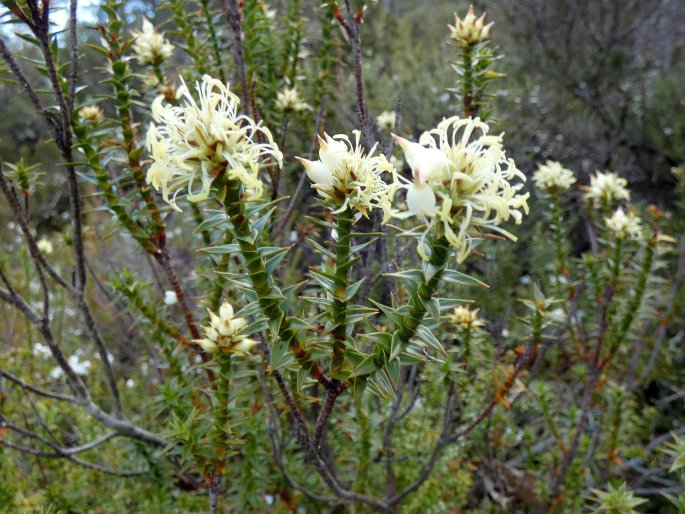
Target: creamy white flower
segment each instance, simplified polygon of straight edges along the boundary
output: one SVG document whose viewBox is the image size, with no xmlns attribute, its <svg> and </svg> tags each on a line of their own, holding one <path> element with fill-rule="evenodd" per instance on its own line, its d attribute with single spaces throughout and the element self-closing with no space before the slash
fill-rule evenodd
<svg viewBox="0 0 685 514">
<path fill-rule="evenodd" d="M 163 193 L 164 198 L 175 210 L 180 211 L 175 199 L 183 188 L 187 188 L 189 201 L 198 202 L 208 198 L 214 178 L 227 173 L 229 180 L 239 180 L 244 188 L 243 197 L 249 201 L 261 199 L 263 191 L 263 185 L 259 177 L 260 163 L 267 155 L 282 166 L 282 156 L 268 129 L 244 115 L 238 115 L 239 98 L 229 90 L 229 85 L 205 75 L 196 86 L 199 102 L 193 97 L 182 78 L 182 86 L 178 88 L 179 106 L 164 105 L 164 96 L 159 96 L 152 105 L 153 121 L 147 135 L 147 147 L 153 161 L 147 173 L 147 182 Z M 262 137 L 267 141 L 263 143 L 257 142 L 258 137 Z M 197 181 L 201 187 L 196 188 Z"/>
<path fill-rule="evenodd" d="M 601 173 L 597 172 L 591 179 L 590 185 L 582 187 L 585 191 L 585 198 L 593 202 L 610 202 L 614 200 L 629 200 L 630 196 L 630 192 L 627 188 L 627 180 L 618 176 L 617 174 L 610 172 Z"/>
<path fill-rule="evenodd" d="M 479 309 L 471 310 L 469 305 L 464 306 L 457 306 L 448 316 L 448 322 L 454 325 L 461 330 L 469 330 L 476 329 L 484 325 L 486 323 L 478 317 Z"/>
<path fill-rule="evenodd" d="M 366 154 L 360 144 L 360 131 L 354 131 L 355 139 L 353 144 L 346 135 L 330 136 L 324 133 L 324 138 L 319 137 L 320 148 L 318 161 L 312 161 L 297 157 L 303 165 L 308 176 L 326 203 L 331 206 L 334 213 L 339 213 L 349 208 L 368 217 L 368 211 L 378 208 L 384 210 L 384 221 L 389 220 L 393 212 L 391 201 L 396 189 L 395 180 L 390 185 L 384 181 L 384 174 L 394 175 L 394 168 L 383 155 L 376 155 L 376 145 Z"/>
<path fill-rule="evenodd" d="M 164 303 L 167 305 L 173 305 L 177 303 L 178 302 L 178 298 L 176 292 L 172 290 L 166 290 L 164 294 Z"/>
<path fill-rule="evenodd" d="M 475 45 L 483 42 L 489 39 L 489 34 L 494 22 L 485 25 L 485 12 L 477 19 L 472 4 L 463 20 L 455 14 L 455 26 L 448 25 L 451 30 L 450 38 L 460 47 L 466 47 Z"/>
<path fill-rule="evenodd" d="M 42 343 L 35 343 L 32 348 L 32 355 L 38 357 L 47 357 L 51 355 L 51 352 L 49 346 L 41 344 Z"/>
<path fill-rule="evenodd" d="M 72 354 L 67 360 L 69 365 L 77 375 L 86 375 L 91 367 L 91 361 L 87 360 L 81 361 L 78 356 Z"/>
<path fill-rule="evenodd" d="M 388 131 L 393 130 L 396 117 L 396 111 L 383 111 L 377 116 L 376 121 L 377 126 L 380 128 Z"/>
<path fill-rule="evenodd" d="M 311 106 L 301 100 L 299 91 L 295 87 L 291 88 L 285 88 L 277 93 L 276 108 L 285 112 L 299 112 L 311 109 Z"/>
<path fill-rule="evenodd" d="M 620 206 L 610 217 L 605 217 L 606 226 L 610 230 L 619 238 L 624 238 L 628 236 L 634 239 L 639 239 L 642 233 L 641 219 L 638 216 L 631 212 L 626 213 Z"/>
<path fill-rule="evenodd" d="M 457 249 L 460 263 L 471 253 L 474 240 L 480 239 L 481 234 L 486 231 L 495 231 L 515 241 L 516 237 L 499 227 L 503 222 L 513 219 L 517 224 L 521 222 L 523 214 L 528 212 L 527 200 L 529 193 L 520 194 L 525 177 L 516 167 L 514 161 L 507 158 L 502 146 L 502 136 L 488 136 L 489 126 L 479 119 L 452 117 L 441 122 L 437 128 L 423 134 L 417 144 L 395 136 L 405 153 L 406 160 L 412 170 L 413 180 L 402 186 L 407 190 L 407 213 L 397 216 L 419 215 L 427 218 L 429 229 L 438 222 L 442 225 L 446 239 Z M 424 259 L 428 258 L 421 244 L 418 249 Z M 518 183 L 513 183 L 514 179 L 520 179 Z"/>
<path fill-rule="evenodd" d="M 569 189 L 576 181 L 572 171 L 563 167 L 561 163 L 549 160 L 544 164 L 538 164 L 538 169 L 533 176 L 533 180 L 537 188 L 544 192 L 559 191 L 564 191 Z"/>
<path fill-rule="evenodd" d="M 241 333 L 247 324 L 246 318 L 234 318 L 234 309 L 228 301 L 224 300 L 219 310 L 219 316 L 209 309 L 208 310 L 210 321 L 210 325 L 202 327 L 205 333 L 205 338 L 193 341 L 197 344 L 207 353 L 214 353 L 220 351 L 234 353 L 248 353 L 258 342 L 249 338 Z"/>
<path fill-rule="evenodd" d="M 37 241 L 36 245 L 39 251 L 44 254 L 50 254 L 54 251 L 53 245 L 50 240 L 49 240 L 45 238 L 41 238 L 41 239 Z"/>
<path fill-rule="evenodd" d="M 134 52 L 139 63 L 144 64 L 158 65 L 170 58 L 173 53 L 174 46 L 164 38 L 164 34 L 155 30 L 154 26 L 148 19 L 143 17 L 142 32 L 137 31 L 132 34 L 136 39 L 132 46 Z"/>
<path fill-rule="evenodd" d="M 96 105 L 92 104 L 83 107 L 79 109 L 78 114 L 79 119 L 83 122 L 88 121 L 94 123 L 101 121 L 104 117 L 102 110 Z"/>
</svg>

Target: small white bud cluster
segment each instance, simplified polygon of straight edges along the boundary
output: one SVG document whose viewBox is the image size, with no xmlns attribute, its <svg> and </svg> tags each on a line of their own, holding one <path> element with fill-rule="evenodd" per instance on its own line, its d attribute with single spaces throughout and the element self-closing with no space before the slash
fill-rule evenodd
<svg viewBox="0 0 685 514">
<path fill-rule="evenodd" d="M 276 103 L 275 101 L 276 108 L 284 112 L 303 112 L 301 111 L 311 110 L 311 106 L 302 100 L 299 92 L 296 87 L 290 88 L 286 88 L 277 93 Z"/>
<path fill-rule="evenodd" d="M 241 332 L 247 324 L 246 318 L 235 318 L 233 308 L 227 300 L 224 301 L 219 310 L 219 315 L 208 309 L 210 321 L 210 325 L 203 327 L 205 334 L 205 338 L 193 341 L 197 344 L 207 353 L 225 352 L 242 354 L 247 353 L 259 343 L 256 340 L 250 339 L 245 335 L 241 334 Z"/>
<path fill-rule="evenodd" d="M 36 244 L 37 247 L 40 252 L 47 255 L 51 254 L 53 251 L 53 245 L 52 243 L 49 239 L 43 238 L 39 240 L 38 240 Z"/>
<path fill-rule="evenodd" d="M 539 164 L 538 169 L 533 176 L 533 180 L 537 188 L 543 192 L 547 193 L 555 191 L 559 192 L 568 190 L 576 181 L 575 177 L 572 171 L 563 167 L 561 163 L 549 160 L 544 164 Z"/>
<path fill-rule="evenodd" d="M 618 176 L 617 174 L 610 172 L 601 173 L 597 172 L 591 179 L 590 185 L 584 187 L 585 193 L 584 195 L 585 199 L 593 203 L 600 202 L 610 202 L 614 200 L 630 200 L 630 193 L 627 187 L 627 180 Z"/>
<path fill-rule="evenodd" d="M 155 28 L 150 21 L 145 18 L 143 18 L 142 32 L 133 32 L 133 35 L 136 39 L 132 46 L 134 52 L 139 63 L 142 64 L 158 65 L 170 58 L 173 53 L 174 46 L 164 38 L 164 34 L 155 30 Z"/>
<path fill-rule="evenodd" d="M 105 117 L 101 109 L 96 105 L 92 104 L 83 107 L 79 109 L 78 114 L 79 119 L 83 122 L 89 122 L 96 123 L 100 121 Z"/>
<path fill-rule="evenodd" d="M 640 217 L 631 212 L 626 213 L 621 206 L 609 217 L 605 217 L 605 221 L 607 228 L 615 234 L 619 238 L 629 237 L 635 239 L 639 239 L 642 234 L 642 227 Z"/>
<path fill-rule="evenodd" d="M 376 121 L 377 126 L 382 129 L 389 131 L 393 130 L 395 122 L 396 116 L 396 111 L 383 111 L 377 116 Z"/>
<path fill-rule="evenodd" d="M 479 328 L 486 323 L 478 317 L 479 309 L 471 310 L 467 304 L 466 306 L 457 306 L 448 317 L 448 322 L 460 329 L 465 331 L 472 330 Z"/>
<path fill-rule="evenodd" d="M 463 20 L 455 14 L 455 26 L 448 26 L 451 30 L 450 38 L 460 47 L 464 47 L 473 46 L 488 40 L 490 31 L 494 23 L 485 24 L 485 12 L 480 17 L 476 17 L 472 4 Z"/>
</svg>

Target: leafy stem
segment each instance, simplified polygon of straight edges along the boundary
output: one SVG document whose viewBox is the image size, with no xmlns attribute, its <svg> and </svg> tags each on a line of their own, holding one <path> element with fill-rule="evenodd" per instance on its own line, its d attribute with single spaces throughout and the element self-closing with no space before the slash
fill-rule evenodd
<svg viewBox="0 0 685 514">
<path fill-rule="evenodd" d="M 351 229 L 354 222 L 350 211 L 346 210 L 338 219 L 336 227 L 337 237 L 335 267 L 333 278 L 334 286 L 333 293 L 332 316 L 333 356 L 331 370 L 331 375 L 338 379 L 344 363 L 344 354 L 347 325 L 347 289 L 350 270 L 354 260 L 350 259 Z"/>
<path fill-rule="evenodd" d="M 263 313 L 268 318 L 272 331 L 276 333 L 280 340 L 286 343 L 302 368 L 314 379 L 320 383 L 328 390 L 332 383 L 324 374 L 322 369 L 312 358 L 306 349 L 292 325 L 292 320 L 287 317 L 280 303 L 282 297 L 273 285 L 271 274 L 266 270 L 264 261 L 256 244 L 256 237 L 245 209 L 245 203 L 241 196 L 242 190 L 242 184 L 238 181 L 225 178 L 226 195 L 224 202 L 225 211 L 231 222 L 234 237 L 239 246 L 244 263 L 249 273 L 248 277 Z"/>
</svg>

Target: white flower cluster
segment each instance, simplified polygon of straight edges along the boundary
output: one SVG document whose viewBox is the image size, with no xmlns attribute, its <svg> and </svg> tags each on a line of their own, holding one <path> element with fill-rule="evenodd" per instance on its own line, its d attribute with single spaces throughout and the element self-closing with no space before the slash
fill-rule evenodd
<svg viewBox="0 0 685 514">
<path fill-rule="evenodd" d="M 78 114 L 78 118 L 83 122 L 89 122 L 96 123 L 100 121 L 105 117 L 100 107 L 94 104 L 90 104 L 92 105 L 87 105 L 79 109 Z"/>
<path fill-rule="evenodd" d="M 477 18 L 474 12 L 473 5 L 471 5 L 466 15 L 462 21 L 455 13 L 455 26 L 448 25 L 451 30 L 450 38 L 459 46 L 462 47 L 473 46 L 489 39 L 489 34 L 494 22 L 485 25 L 485 13 Z"/>
<path fill-rule="evenodd" d="M 76 374 L 82 376 L 86 376 L 92 366 L 91 360 L 80 360 L 80 351 L 77 350 L 76 354 L 69 356 L 67 360 L 68 364 Z M 53 368 L 49 374 L 50 378 L 55 379 L 59 379 L 65 374 L 61 367 L 57 367 Z"/>
<path fill-rule="evenodd" d="M 376 121 L 377 126 L 382 129 L 389 131 L 393 130 L 396 117 L 396 111 L 383 111 L 377 116 Z"/>
<path fill-rule="evenodd" d="M 404 152 L 406 160 L 413 172 L 413 181 L 401 187 L 407 188 L 407 206 L 409 214 L 424 216 L 433 222 L 441 223 L 447 240 L 457 249 L 459 262 L 463 262 L 472 250 L 473 243 L 486 230 L 497 232 L 515 241 L 517 239 L 499 226 L 512 217 L 517 224 L 521 222 L 523 213 L 528 213 L 527 201 L 529 193 L 520 194 L 525 177 L 516 167 L 514 161 L 507 158 L 502 146 L 502 136 L 488 136 L 489 126 L 479 119 L 452 117 L 441 122 L 436 129 L 423 133 L 417 144 L 394 135 Z M 424 259 L 428 258 L 423 245 L 419 245 L 419 252 Z M 512 183 L 515 178 L 521 179 L 517 184 Z"/>
<path fill-rule="evenodd" d="M 599 202 L 606 203 L 619 199 L 629 200 L 630 196 L 630 192 L 627 188 L 627 180 L 618 176 L 617 174 L 610 172 L 601 173 L 597 172 L 591 179 L 590 185 L 584 187 L 585 191 L 584 197 L 588 200 L 594 203 Z"/>
<path fill-rule="evenodd" d="M 469 330 L 478 329 L 486 323 L 478 317 L 479 309 L 471 310 L 467 304 L 466 306 L 457 306 L 448 316 L 448 322 L 455 326 L 461 330 Z"/>
<path fill-rule="evenodd" d="M 298 112 L 310 110 L 311 106 L 302 101 L 299 91 L 295 87 L 291 88 L 285 88 L 277 93 L 276 103 L 275 101 L 276 108 L 284 112 Z"/>
<path fill-rule="evenodd" d="M 41 238 L 41 239 L 37 241 L 36 245 L 39 251 L 44 254 L 48 255 L 52 253 L 54 249 L 52 243 L 49 239 L 45 238 Z"/>
<path fill-rule="evenodd" d="M 193 341 L 197 344 L 207 353 L 215 353 L 219 351 L 242 354 L 248 352 L 259 343 L 256 340 L 250 339 L 240 333 L 247 324 L 246 318 L 235 318 L 233 308 L 227 300 L 224 301 L 219 310 L 218 317 L 215 313 L 208 309 L 210 320 L 210 325 L 203 327 L 205 334 L 205 338 Z"/>
<path fill-rule="evenodd" d="M 134 52 L 139 63 L 144 64 L 158 65 L 170 58 L 173 53 L 174 46 L 164 38 L 164 34 L 157 31 L 149 20 L 143 17 L 142 32 L 133 32 L 133 35 L 136 39 L 132 46 Z"/>
<path fill-rule="evenodd" d="M 333 213 L 339 213 L 349 208 L 368 217 L 368 211 L 380 207 L 384 212 L 384 221 L 388 221 L 393 214 L 392 199 L 397 188 L 394 180 L 390 185 L 383 180 L 384 173 L 394 174 L 394 168 L 383 155 L 375 156 L 376 146 L 372 148 L 368 154 L 364 152 L 360 144 L 360 131 L 354 131 L 355 140 L 353 144 L 345 134 L 332 137 L 325 133 L 325 139 L 320 137 L 319 161 L 312 161 L 302 158 L 297 158 L 303 165 L 308 176 L 326 203 L 334 207 Z"/>
<path fill-rule="evenodd" d="M 177 106 L 164 104 L 164 96 L 157 97 L 152 106 L 153 121 L 147 135 L 147 148 L 154 162 L 147 171 L 147 182 L 163 193 L 164 198 L 175 210 L 180 211 L 175 199 L 183 187 L 188 189 L 188 201 L 197 202 L 207 199 L 214 178 L 226 173 L 229 179 L 240 181 L 244 187 L 244 197 L 248 200 L 258 200 L 262 196 L 263 186 L 259 177 L 260 161 L 268 155 L 282 167 L 282 155 L 269 130 L 245 115 L 238 115 L 239 98 L 223 82 L 206 75 L 196 85 L 199 101 L 195 101 L 183 80 L 176 95 L 180 102 Z M 256 140 L 261 135 L 267 142 L 260 143 Z M 198 181 L 201 185 L 198 190 L 193 187 Z M 173 198 L 168 196 L 174 191 Z"/>
<path fill-rule="evenodd" d="M 605 217 L 605 220 L 607 228 L 614 233 L 616 237 L 621 238 L 630 237 L 634 239 L 639 239 L 642 234 L 642 229 L 640 217 L 631 212 L 626 213 L 620 206 L 610 217 Z"/>
<path fill-rule="evenodd" d="M 544 164 L 539 164 L 538 169 L 533 176 L 533 180 L 537 188 L 543 192 L 562 191 L 568 190 L 577 181 L 572 171 L 563 167 L 561 163 L 549 160 Z"/>
</svg>

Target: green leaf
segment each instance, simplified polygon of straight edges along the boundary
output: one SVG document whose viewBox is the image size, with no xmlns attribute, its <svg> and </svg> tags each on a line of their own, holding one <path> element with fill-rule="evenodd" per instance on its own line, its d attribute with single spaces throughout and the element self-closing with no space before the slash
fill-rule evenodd
<svg viewBox="0 0 685 514">
<path fill-rule="evenodd" d="M 447 356 L 447 354 L 442 345 L 434 335 L 431 330 L 424 325 L 419 325 L 416 330 L 416 336 L 426 343 L 431 347 L 443 354 Z"/>
<path fill-rule="evenodd" d="M 378 369 L 378 367 L 374 361 L 374 356 L 370 355 L 363 360 L 354 370 L 350 377 L 351 378 L 355 377 L 359 377 L 374 374 Z"/>
<path fill-rule="evenodd" d="M 325 290 L 333 294 L 335 290 L 335 285 L 333 280 L 327 277 L 323 274 L 310 269 L 310 273 L 313 279 Z"/>
<path fill-rule="evenodd" d="M 315 249 L 327 257 L 333 260 L 335 260 L 335 254 L 318 243 L 312 239 L 311 238 L 307 238 L 308 241 L 313 245 Z"/>
<path fill-rule="evenodd" d="M 463 273 L 450 269 L 444 269 L 441 278 L 447 282 L 449 282 L 461 285 L 474 286 L 489 288 L 489 286 L 481 281 L 475 278 Z"/>
<path fill-rule="evenodd" d="M 384 274 L 384 276 L 419 283 L 423 280 L 423 274 L 421 270 L 415 269 L 400 272 L 390 273 Z"/>
<path fill-rule="evenodd" d="M 284 367 L 292 363 L 295 359 L 286 342 L 284 341 L 278 340 L 270 345 L 270 369 L 273 371 Z"/>
<path fill-rule="evenodd" d="M 359 289 L 361 285 L 364 281 L 367 278 L 365 277 L 358 281 L 348 286 L 346 290 L 346 297 L 345 301 L 349 301 L 355 296 Z"/>
<path fill-rule="evenodd" d="M 231 244 L 226 244 L 209 247 L 202 248 L 198 251 L 214 255 L 219 255 L 236 253 L 240 251 L 240 246 L 236 243 L 229 243 Z"/>
</svg>

